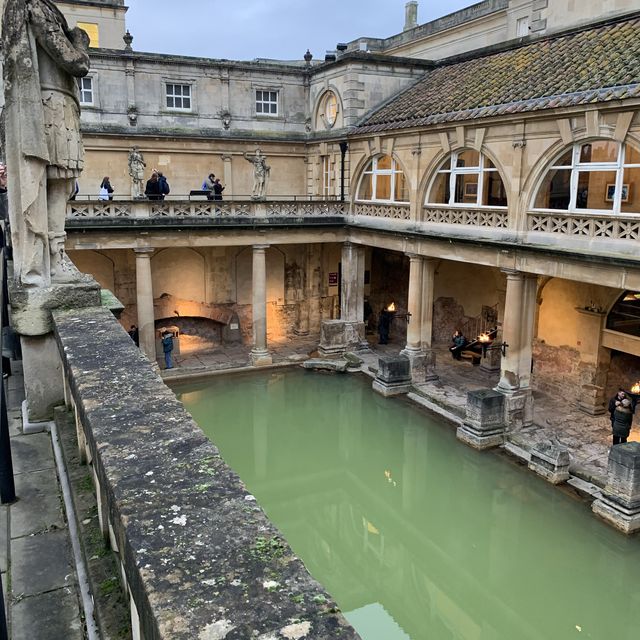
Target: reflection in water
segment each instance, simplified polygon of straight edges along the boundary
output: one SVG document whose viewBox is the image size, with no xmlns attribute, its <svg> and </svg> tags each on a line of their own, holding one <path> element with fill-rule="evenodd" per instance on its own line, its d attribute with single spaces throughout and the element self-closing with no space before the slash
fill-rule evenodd
<svg viewBox="0 0 640 640">
<path fill-rule="evenodd" d="M 370 381 L 352 376 L 333 376 L 301 371 L 290 371 L 218 378 L 210 382 L 177 389 L 178 396 L 253 493 L 315 578 L 332 594 L 364 640 L 488 640 L 590 638 L 636 639 L 640 620 L 640 590 L 636 567 L 640 559 L 640 541 L 623 537 L 596 520 L 587 507 L 492 453 L 477 453 L 456 441 L 453 430 L 405 402 L 381 398 L 370 390 Z"/>
</svg>

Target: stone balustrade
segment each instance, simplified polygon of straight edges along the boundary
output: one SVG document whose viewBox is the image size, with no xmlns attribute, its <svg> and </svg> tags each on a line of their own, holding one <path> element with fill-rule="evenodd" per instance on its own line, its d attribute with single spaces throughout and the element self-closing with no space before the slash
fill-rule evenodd
<svg viewBox="0 0 640 640">
<path fill-rule="evenodd" d="M 636 241 L 640 239 L 640 216 L 634 215 L 580 214 L 540 212 L 531 211 L 527 215 L 527 230 L 533 232 L 542 232 L 566 236 L 593 239 L 619 239 Z"/>
<path fill-rule="evenodd" d="M 266 201 L 226 200 L 221 201 L 173 199 L 161 201 L 138 200 L 86 201 L 69 201 L 67 209 L 67 220 L 116 219 L 198 218 L 214 220 L 228 218 L 281 218 L 288 219 L 293 218 L 342 217 L 349 205 L 340 201 L 324 200 L 272 200 Z"/>
<path fill-rule="evenodd" d="M 89 464 L 96 492 L 101 532 L 119 560 L 124 589 L 130 602 L 133 637 L 148 640 L 184 640 L 223 638 L 287 638 L 355 640 L 359 637 L 340 614 L 334 601 L 311 576 L 234 472 L 228 467 L 215 446 L 210 442 L 108 310 L 97 307 L 54 312 L 55 332 L 64 371 L 65 400 L 75 416 L 80 458 Z"/>
<path fill-rule="evenodd" d="M 396 204 L 372 203 L 354 203 L 352 211 L 353 215 L 401 220 L 410 220 L 410 209 L 409 204 L 404 205 Z"/>
<path fill-rule="evenodd" d="M 436 207 L 430 205 L 423 208 L 423 214 L 422 221 L 426 223 L 485 227 L 501 229 L 506 229 L 508 226 L 508 212 L 506 208 L 476 208 L 454 207 Z"/>
</svg>

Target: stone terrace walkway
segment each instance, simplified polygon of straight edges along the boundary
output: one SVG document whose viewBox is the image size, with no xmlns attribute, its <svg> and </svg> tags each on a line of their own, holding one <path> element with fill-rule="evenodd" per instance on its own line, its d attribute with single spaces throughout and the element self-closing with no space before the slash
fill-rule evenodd
<svg viewBox="0 0 640 640">
<path fill-rule="evenodd" d="M 570 452 L 572 473 L 602 487 L 606 478 L 607 461 L 611 438 L 608 415 L 593 417 L 578 410 L 574 401 L 568 401 L 534 390 L 534 425 L 510 434 L 509 439 L 513 445 L 527 453 L 537 442 L 550 440 L 567 446 Z M 494 387 L 498 381 L 498 374 L 489 375 L 465 361 L 456 361 L 451 358 L 446 346 L 436 347 L 438 382 L 416 385 L 416 396 L 423 398 L 423 404 L 457 423 L 463 418 L 467 391 Z M 162 373 L 167 382 L 204 375 L 220 370 L 246 368 L 249 362 L 250 347 L 240 345 L 218 348 L 214 350 L 176 358 L 176 368 Z M 295 337 L 276 342 L 269 341 L 269 348 L 273 356 L 274 365 L 284 365 L 302 361 L 317 349 L 317 338 Z M 370 351 L 357 353 L 363 360 L 362 370 L 372 376 L 371 368 L 376 369 L 378 356 L 396 354 L 405 346 L 398 344 L 378 345 L 371 335 Z M 640 440 L 640 428 L 636 426 L 632 431 L 630 440 Z"/>
</svg>

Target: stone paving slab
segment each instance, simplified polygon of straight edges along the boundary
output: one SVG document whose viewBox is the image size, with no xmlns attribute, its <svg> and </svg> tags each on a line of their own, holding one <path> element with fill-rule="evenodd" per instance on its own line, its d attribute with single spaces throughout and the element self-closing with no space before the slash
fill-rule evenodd
<svg viewBox="0 0 640 640">
<path fill-rule="evenodd" d="M 20 436 L 12 438 L 11 443 L 14 473 L 16 474 L 54 468 L 55 464 L 53 458 L 53 454 L 49 432 L 40 433 Z"/>
<path fill-rule="evenodd" d="M 40 640 L 47 639 L 70 640 L 80 640 L 84 638 L 82 621 L 80 615 L 77 598 L 73 589 L 65 588 L 25 598 L 14 604 L 12 608 L 12 640 Z"/>
<path fill-rule="evenodd" d="M 67 530 L 58 530 L 11 540 L 11 566 L 12 588 L 14 598 L 20 595 L 28 596 L 35 595 L 70 586 L 75 582 L 75 575 L 70 560 L 70 552 L 68 534 Z"/>
<path fill-rule="evenodd" d="M 63 528 L 65 525 L 57 482 L 57 476 L 54 468 L 41 471 L 17 474 L 15 478 L 16 495 L 20 498 L 11 508 L 11 537 L 16 538 L 42 531 L 51 527 Z"/>
</svg>

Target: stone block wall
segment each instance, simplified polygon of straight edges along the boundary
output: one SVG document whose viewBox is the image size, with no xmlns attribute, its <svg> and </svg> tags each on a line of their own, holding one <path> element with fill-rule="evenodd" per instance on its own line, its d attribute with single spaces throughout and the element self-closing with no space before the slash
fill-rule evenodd
<svg viewBox="0 0 640 640">
<path fill-rule="evenodd" d="M 77 419 L 80 449 L 87 455 L 99 503 L 101 531 L 115 552 L 132 609 L 133 637 L 151 640 L 192 640 L 196 638 L 288 638 L 357 640 L 358 636 L 338 611 L 336 603 L 310 575 L 236 475 L 136 347 L 108 310 L 101 308 L 62 311 L 55 314 L 56 341 L 63 360 L 67 400 Z"/>
<path fill-rule="evenodd" d="M 534 340 L 533 347 L 533 364 L 532 387 L 557 396 L 560 395 L 565 396 L 572 401 L 578 398 L 582 384 L 596 384 L 596 368 L 594 364 L 582 361 L 578 349 L 566 346 L 557 347 L 548 345 L 539 340 Z"/>
</svg>

